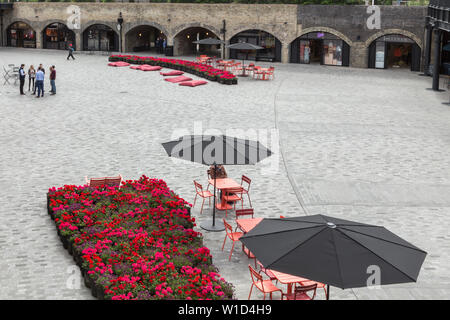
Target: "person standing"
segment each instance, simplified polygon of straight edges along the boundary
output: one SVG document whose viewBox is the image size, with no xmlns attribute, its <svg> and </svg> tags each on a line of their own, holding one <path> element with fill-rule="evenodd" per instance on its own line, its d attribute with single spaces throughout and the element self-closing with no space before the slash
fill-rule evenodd
<svg viewBox="0 0 450 320">
<path fill-rule="evenodd" d="M 39 64 L 39 68 L 37 69 L 41 69 L 42 73 L 43 71 L 44 77 L 45 75 L 45 70 L 43 66 L 43 64 Z M 44 92 L 44 81 L 42 84 L 42 92 Z"/>
<path fill-rule="evenodd" d="M 37 72 L 36 73 L 36 79 L 35 84 L 37 88 L 37 97 L 35 98 L 39 98 L 40 96 L 44 97 L 44 93 L 43 88 L 45 74 L 44 73 L 43 68 L 39 68 Z M 42 96 L 41 94 L 42 92 Z"/>
<path fill-rule="evenodd" d="M 28 70 L 29 82 L 29 86 L 28 91 L 30 91 L 31 87 L 31 82 L 32 84 L 32 91 L 35 92 L 35 80 L 36 70 L 35 70 L 33 65 L 32 64 Z"/>
<path fill-rule="evenodd" d="M 73 44 L 69 44 L 68 51 L 68 55 L 67 60 L 69 60 L 70 56 L 74 61 L 75 59 L 73 55 L 74 49 L 72 45 Z"/>
<path fill-rule="evenodd" d="M 55 67 L 54 65 L 50 67 L 50 81 L 51 89 L 50 91 L 52 95 L 56 94 L 56 82 L 55 84 L 56 78 L 56 72 Z"/>
<path fill-rule="evenodd" d="M 25 82 L 25 79 L 26 75 L 24 69 L 25 64 L 21 64 L 19 71 L 20 89 L 20 93 L 21 95 L 25 95 L 23 91 L 24 86 Z"/>
</svg>

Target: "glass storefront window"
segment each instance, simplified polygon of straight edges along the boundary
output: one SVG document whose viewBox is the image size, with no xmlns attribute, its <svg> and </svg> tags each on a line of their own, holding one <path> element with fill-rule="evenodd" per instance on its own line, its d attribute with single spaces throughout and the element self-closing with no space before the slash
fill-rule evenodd
<svg viewBox="0 0 450 320">
<path fill-rule="evenodd" d="M 375 65 L 375 68 L 382 69 L 386 68 L 385 67 L 385 43 L 381 41 L 377 41 L 379 42 L 376 42 Z"/>
<path fill-rule="evenodd" d="M 28 24 L 21 22 L 16 22 L 9 27 L 7 31 L 7 36 L 8 46 L 19 47 L 36 48 L 36 37 L 35 32 Z"/>
<path fill-rule="evenodd" d="M 307 40 L 301 40 L 300 43 L 300 63 L 310 64 L 310 59 L 311 51 L 310 42 Z"/>
<path fill-rule="evenodd" d="M 323 60 L 325 65 L 329 65 L 342 66 L 342 40 L 324 40 L 323 49 Z"/>
<path fill-rule="evenodd" d="M 117 50 L 118 44 L 118 37 L 112 29 L 107 26 L 101 25 L 94 25 L 84 32 L 84 42 L 85 50 L 92 51 L 112 51 Z"/>
<path fill-rule="evenodd" d="M 281 43 L 272 35 L 264 31 L 256 30 L 248 30 L 238 34 L 232 39 L 231 43 L 245 42 L 257 45 L 263 47 L 263 49 L 255 51 L 244 52 L 237 51 L 236 53 L 232 52 L 232 58 L 250 60 L 263 60 L 278 61 L 281 59 L 279 51 L 281 52 L 278 47 L 281 47 Z"/>
</svg>

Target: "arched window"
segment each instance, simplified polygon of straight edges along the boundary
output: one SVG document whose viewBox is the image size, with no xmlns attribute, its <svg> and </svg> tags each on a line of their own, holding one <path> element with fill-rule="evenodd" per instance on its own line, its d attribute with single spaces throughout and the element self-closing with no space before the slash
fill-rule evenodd
<svg viewBox="0 0 450 320">
<path fill-rule="evenodd" d="M 65 24 L 59 23 L 52 23 L 46 27 L 43 31 L 43 49 L 59 49 L 63 50 L 68 48 L 69 44 L 75 47 L 75 35 L 74 31 L 69 29 Z"/>
<path fill-rule="evenodd" d="M 83 33 L 83 50 L 88 51 L 119 51 L 119 37 L 117 33 L 113 29 L 106 25 L 100 24 L 96 24 L 87 28 Z"/>
<path fill-rule="evenodd" d="M 369 68 L 386 69 L 409 69 L 412 71 L 420 71 L 421 49 L 415 41 L 408 37 L 398 34 L 388 34 L 377 39 L 372 42 L 369 47 Z"/>
<path fill-rule="evenodd" d="M 237 50 L 230 50 L 230 58 L 234 59 L 278 62 L 281 61 L 281 43 L 276 37 L 269 33 L 261 30 L 247 30 L 237 34 L 230 39 L 230 44 L 241 42 L 245 42 L 257 45 L 262 47 L 265 49 L 246 52 Z"/>
<path fill-rule="evenodd" d="M 126 47 L 126 52 L 152 51 L 163 53 L 163 43 L 167 38 L 165 34 L 162 31 L 155 27 L 147 25 L 141 25 L 135 27 L 126 33 L 125 37 Z"/>
<path fill-rule="evenodd" d="M 292 42 L 290 48 L 291 55 L 290 59 L 290 63 L 314 64 L 314 63 L 326 65 L 343 66 L 349 66 L 350 47 L 346 42 L 334 34 L 319 31 L 317 32 L 311 32 L 301 36 Z"/>
<path fill-rule="evenodd" d="M 23 22 L 15 22 L 8 27 L 7 32 L 7 46 L 17 47 L 32 48 L 36 48 L 36 33 L 27 23 Z"/>
</svg>

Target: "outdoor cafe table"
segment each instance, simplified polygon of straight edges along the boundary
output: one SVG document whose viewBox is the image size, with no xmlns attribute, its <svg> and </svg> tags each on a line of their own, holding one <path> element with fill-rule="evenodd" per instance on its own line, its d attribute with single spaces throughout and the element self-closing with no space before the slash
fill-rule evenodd
<svg viewBox="0 0 450 320">
<path fill-rule="evenodd" d="M 247 219 L 237 219 L 236 222 L 238 228 L 242 230 L 244 234 L 248 232 L 252 229 L 259 223 L 264 219 L 262 218 L 249 218 Z"/>
<path fill-rule="evenodd" d="M 295 283 L 299 283 L 303 286 L 315 284 L 317 284 L 317 288 L 324 288 L 325 286 L 326 285 L 319 282 L 317 282 L 301 277 L 292 275 L 284 273 L 271 269 L 266 269 L 269 270 L 275 276 L 280 283 L 287 284 L 287 293 L 290 294 L 292 293 L 292 288 Z"/>
<path fill-rule="evenodd" d="M 215 180 L 216 182 L 216 189 L 218 189 L 222 191 L 222 195 L 221 202 L 216 204 L 216 208 L 219 210 L 231 210 L 232 206 L 227 203 L 224 198 L 225 194 L 224 190 L 232 188 L 240 188 L 242 184 L 240 184 L 233 179 L 231 178 L 218 178 Z M 212 186 L 214 186 L 214 179 L 210 179 L 209 182 Z"/>
</svg>

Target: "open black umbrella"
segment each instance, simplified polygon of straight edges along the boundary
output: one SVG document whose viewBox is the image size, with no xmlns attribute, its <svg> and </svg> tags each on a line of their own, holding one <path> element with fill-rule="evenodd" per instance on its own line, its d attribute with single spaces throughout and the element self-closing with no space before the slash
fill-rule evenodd
<svg viewBox="0 0 450 320">
<path fill-rule="evenodd" d="M 200 40 L 194 41 L 192 42 L 196 44 L 213 45 L 220 45 L 224 43 L 225 42 L 221 40 L 216 38 L 205 38 Z"/>
<path fill-rule="evenodd" d="M 209 165 L 214 165 L 216 170 L 218 165 L 253 165 L 271 155 L 273 153 L 259 142 L 246 139 L 240 139 L 235 137 L 231 137 L 223 135 L 219 136 L 205 135 L 190 135 L 181 137 L 177 140 L 167 142 L 162 144 L 167 153 L 171 157 L 175 157 L 189 161 Z M 207 223 L 200 225 L 203 229 L 210 231 L 224 231 L 224 226 L 215 226 L 216 194 L 216 180 L 214 176 L 214 198 L 213 219 L 211 224 Z"/>
<path fill-rule="evenodd" d="M 416 281 L 427 252 L 418 248 L 389 231 L 383 227 L 353 222 L 321 215 L 309 216 L 279 219 L 264 219 L 253 229 L 239 240 L 253 253 L 262 264 L 266 268 L 306 278 L 327 284 L 327 300 L 329 293 L 329 286 L 332 285 L 343 289 L 369 286 L 369 278 L 373 270 L 379 270 L 379 285 L 412 282 Z"/>
<path fill-rule="evenodd" d="M 194 44 L 207 45 L 220 45 L 222 46 L 225 42 L 219 39 L 215 38 L 208 37 L 210 38 L 205 38 L 200 40 L 194 41 L 193 42 Z"/>
<path fill-rule="evenodd" d="M 226 46 L 227 48 L 237 50 L 249 51 L 256 50 L 260 50 L 264 49 L 263 47 L 249 43 L 245 42 L 240 42 L 232 44 Z M 245 59 L 243 59 L 242 62 L 242 66 L 244 69 L 244 63 Z"/>
</svg>

